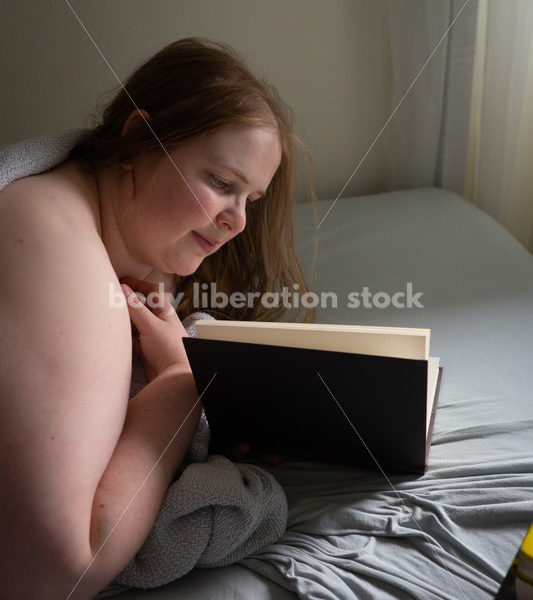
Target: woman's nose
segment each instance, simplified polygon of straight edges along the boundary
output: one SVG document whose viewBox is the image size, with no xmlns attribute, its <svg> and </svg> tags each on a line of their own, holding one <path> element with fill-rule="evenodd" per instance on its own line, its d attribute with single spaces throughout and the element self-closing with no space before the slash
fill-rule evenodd
<svg viewBox="0 0 533 600">
<path fill-rule="evenodd" d="M 246 198 L 242 199 L 238 198 L 220 212 L 217 217 L 217 225 L 224 227 L 234 235 L 241 233 L 245 229 L 246 223 Z"/>
</svg>

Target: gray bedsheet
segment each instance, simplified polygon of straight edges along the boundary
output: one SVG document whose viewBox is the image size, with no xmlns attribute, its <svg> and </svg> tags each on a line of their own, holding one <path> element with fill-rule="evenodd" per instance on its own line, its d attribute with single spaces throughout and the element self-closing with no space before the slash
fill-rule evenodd
<svg viewBox="0 0 533 600">
<path fill-rule="evenodd" d="M 533 257 L 489 217 L 453 193 L 436 189 L 417 189 L 338 201 L 319 229 L 319 250 L 314 290 L 336 292 L 339 307 L 317 310 L 317 322 L 347 323 L 428 327 L 432 329 L 431 354 L 440 357 L 444 371 L 427 474 L 419 478 L 319 463 L 292 462 L 269 468 L 286 489 L 289 505 L 289 523 L 283 539 L 229 568 L 192 572 L 181 580 L 154 591 L 127 591 L 121 598 L 195 600 L 263 599 L 352 600 L 485 600 L 493 597 L 533 516 Z M 347 307 L 349 292 L 382 292 L 379 303 L 385 304 L 386 295 L 407 290 L 410 283 L 422 307 Z M 312 210 L 303 204 L 296 209 L 299 253 L 308 272 L 313 233 Z M 332 203 L 324 201 L 319 206 L 319 221 Z"/>
</svg>

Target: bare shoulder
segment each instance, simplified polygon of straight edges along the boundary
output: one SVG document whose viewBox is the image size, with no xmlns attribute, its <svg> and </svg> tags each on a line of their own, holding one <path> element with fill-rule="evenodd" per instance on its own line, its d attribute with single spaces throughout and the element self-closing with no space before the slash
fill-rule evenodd
<svg viewBox="0 0 533 600">
<path fill-rule="evenodd" d="M 0 310 L 16 313 L 32 304 L 32 311 L 44 317 L 56 302 L 60 303 L 65 315 L 75 312 L 74 303 L 91 304 L 89 315 L 103 319 L 113 319 L 118 314 L 111 314 L 103 300 L 109 284 L 118 284 L 108 256 L 100 237 L 98 213 L 83 182 L 74 178 L 51 173 L 40 176 L 26 178 L 13 183 L 0 193 L 0 275 L 5 292 L 0 300 Z M 45 295 L 36 307 L 33 303 L 36 294 Z"/>
<path fill-rule="evenodd" d="M 30 336 L 44 328 L 44 322 L 54 322 L 63 335 L 67 334 L 69 322 L 79 337 L 80 332 L 90 340 L 94 329 L 101 334 L 100 328 L 110 329 L 116 333 L 127 331 L 129 326 L 127 310 L 114 310 L 109 300 L 119 288 L 118 282 L 99 232 L 99 218 L 89 192 L 82 179 L 66 174 L 49 173 L 41 176 L 26 178 L 13 183 L 0 193 L 0 275 L 4 292 L 0 298 L 0 312 L 12 322 L 19 322 L 19 335 Z"/>
<path fill-rule="evenodd" d="M 40 223 L 44 226 L 63 223 L 67 223 L 72 228 L 77 231 L 85 227 L 92 227 L 96 231 L 98 227 L 98 207 L 91 189 L 90 179 L 72 164 L 68 163 L 43 174 L 24 178 L 14 181 L 0 192 L 0 225 L 5 233 L 6 228 L 13 224 L 13 219 L 18 219 Z"/>
</svg>

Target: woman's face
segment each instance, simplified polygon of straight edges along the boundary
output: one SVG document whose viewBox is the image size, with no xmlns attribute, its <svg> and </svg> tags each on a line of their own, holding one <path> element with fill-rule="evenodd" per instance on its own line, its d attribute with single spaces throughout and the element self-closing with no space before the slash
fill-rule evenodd
<svg viewBox="0 0 533 600">
<path fill-rule="evenodd" d="M 126 176 L 134 179 L 135 195 L 124 194 L 118 223 L 123 239 L 134 259 L 161 272 L 188 275 L 195 271 L 206 256 L 215 252 L 225 243 L 244 230 L 246 222 L 245 209 L 246 203 L 256 200 L 264 194 L 280 163 L 281 153 L 279 138 L 275 130 L 249 126 L 226 128 L 208 136 L 182 145 L 170 153 L 171 160 L 165 155 L 155 164 L 149 160 L 138 161 Z"/>
</svg>

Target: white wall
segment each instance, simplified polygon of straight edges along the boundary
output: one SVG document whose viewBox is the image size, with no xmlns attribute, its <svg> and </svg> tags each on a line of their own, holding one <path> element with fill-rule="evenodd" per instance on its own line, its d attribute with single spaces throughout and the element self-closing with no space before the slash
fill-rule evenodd
<svg viewBox="0 0 533 600">
<path fill-rule="evenodd" d="M 319 197 L 335 197 L 374 140 L 396 104 L 417 73 L 447 26 L 448 0 L 239 0 L 68 0 L 118 76 L 123 80 L 140 62 L 171 41 L 188 36 L 205 36 L 228 43 L 245 56 L 254 71 L 265 74 L 296 113 L 298 124 L 314 160 Z M 64 0 L 2 0 L 0 51 L 2 78 L 0 144 L 72 127 L 89 126 L 88 114 L 94 111 L 103 94 L 117 86 L 116 79 Z M 416 157 L 410 161 L 403 132 L 415 129 L 416 124 L 387 128 L 342 196 L 382 191 L 394 187 L 434 185 L 433 159 L 440 125 L 439 85 L 442 78 L 445 46 L 427 69 L 427 77 L 436 77 L 437 100 L 433 99 L 425 115 L 419 114 L 429 87 L 422 77 L 404 104 L 404 118 L 419 119 L 421 129 Z M 403 63 L 400 79 L 394 69 L 398 63 Z M 398 111 L 396 125 L 401 122 L 402 112 Z"/>
</svg>

